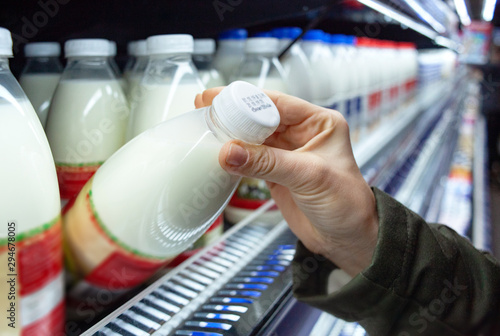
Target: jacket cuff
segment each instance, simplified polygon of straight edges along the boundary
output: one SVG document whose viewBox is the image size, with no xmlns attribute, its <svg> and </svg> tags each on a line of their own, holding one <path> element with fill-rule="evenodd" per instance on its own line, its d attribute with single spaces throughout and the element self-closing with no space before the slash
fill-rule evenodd
<svg viewBox="0 0 500 336">
<path fill-rule="evenodd" d="M 388 195 L 376 188 L 372 188 L 376 199 L 379 223 L 378 239 L 371 265 L 338 290 L 332 293 L 328 293 L 328 277 L 332 271 L 339 268 L 324 257 L 312 253 L 306 249 L 302 243 L 298 242 L 296 255 L 293 262 L 294 283 L 293 292 L 298 299 L 349 321 L 369 320 L 374 314 L 374 310 L 384 301 L 391 300 L 391 308 L 396 316 L 400 305 L 404 306 L 406 300 L 388 291 L 399 279 L 406 260 L 412 260 L 411 256 L 412 250 L 407 244 L 411 241 L 408 226 L 410 221 L 423 221 L 419 216 L 409 211 L 401 204 Z"/>
</svg>

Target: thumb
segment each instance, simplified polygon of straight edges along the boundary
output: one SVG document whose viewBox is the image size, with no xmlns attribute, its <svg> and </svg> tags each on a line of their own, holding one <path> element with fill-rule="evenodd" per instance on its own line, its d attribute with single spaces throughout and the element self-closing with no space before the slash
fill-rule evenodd
<svg viewBox="0 0 500 336">
<path fill-rule="evenodd" d="M 290 151 L 262 145 L 253 145 L 237 140 L 226 143 L 222 148 L 219 155 L 219 162 L 223 169 L 232 174 L 242 176 L 261 179 L 282 185 L 291 189 L 303 184 L 303 182 L 311 179 L 306 177 L 311 170 L 315 160 L 306 153 L 294 151 Z"/>
</svg>

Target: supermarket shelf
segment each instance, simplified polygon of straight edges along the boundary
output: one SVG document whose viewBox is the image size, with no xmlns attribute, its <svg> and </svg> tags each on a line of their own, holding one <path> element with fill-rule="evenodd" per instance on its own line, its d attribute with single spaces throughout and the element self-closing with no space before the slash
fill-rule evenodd
<svg viewBox="0 0 500 336">
<path fill-rule="evenodd" d="M 486 166 L 487 162 L 486 153 L 487 144 L 486 133 L 486 122 L 484 116 L 480 115 L 475 124 L 474 135 L 473 179 L 473 212 L 472 235 L 472 241 L 475 247 L 482 250 L 492 250 L 491 232 L 492 228 L 489 219 L 489 197 L 487 183 Z"/>
<path fill-rule="evenodd" d="M 456 125 L 460 115 L 457 111 L 460 111 L 460 106 L 463 98 L 454 99 L 454 103 L 445 110 L 442 117 L 427 140 L 418 156 L 413 168 L 405 180 L 395 198 L 417 213 L 424 215 L 427 211 L 430 202 L 429 196 L 433 191 L 436 185 L 437 180 L 449 171 L 453 150 L 455 146 L 458 133 Z M 463 97 L 460 93 L 456 97 Z"/>
<path fill-rule="evenodd" d="M 382 125 L 353 148 L 355 158 L 358 166 L 362 169 L 368 166 L 396 139 L 407 130 L 407 129 L 422 113 L 443 99 L 449 93 L 450 83 L 437 83 L 419 92 L 413 103 L 407 105 L 402 108 L 397 117 L 390 120 L 386 120 Z"/>
</svg>

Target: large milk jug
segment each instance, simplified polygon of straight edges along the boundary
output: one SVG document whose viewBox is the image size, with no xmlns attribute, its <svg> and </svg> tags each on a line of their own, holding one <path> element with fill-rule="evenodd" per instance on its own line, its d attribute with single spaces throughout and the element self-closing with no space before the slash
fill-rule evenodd
<svg viewBox="0 0 500 336">
<path fill-rule="evenodd" d="M 279 61 L 276 56 L 279 50 L 279 43 L 278 39 L 271 37 L 254 37 L 247 39 L 244 61 L 233 77 L 234 80 L 242 80 L 253 84 L 263 89 L 276 90 L 287 93 L 287 88 L 283 69 Z M 225 212 L 226 219 L 232 223 L 237 223 L 271 198 L 270 192 L 265 181 L 251 178 L 243 178 L 235 194 L 231 200 Z M 270 224 L 275 224 L 282 218 L 277 207 L 274 207 L 260 217 L 264 221 Z"/>
<path fill-rule="evenodd" d="M 56 165 L 61 195 L 62 200 L 67 200 L 77 195 L 80 190 L 103 162 L 124 144 L 129 112 L 127 102 L 122 90 L 109 64 L 109 44 L 107 40 L 101 39 L 78 39 L 67 41 L 65 45 L 65 53 L 68 60 L 67 64 L 53 98 L 48 118 L 46 131 Z"/>
<path fill-rule="evenodd" d="M 330 50 L 326 44 L 326 36 L 324 32 L 320 30 L 309 30 L 303 37 L 301 45 L 310 63 L 313 80 L 312 85 L 313 98 L 312 102 L 318 105 L 326 107 L 331 107 L 333 103 L 332 101 L 333 89 L 332 79 L 335 75 L 331 69 L 333 58 Z"/>
<path fill-rule="evenodd" d="M 313 101 L 312 83 L 313 79 L 311 66 L 306 56 L 299 43 L 297 42 L 292 45 L 282 57 L 280 61 L 283 67 L 288 89 L 290 94 L 308 101 Z M 303 32 L 299 27 L 288 27 L 286 28 L 278 28 L 273 30 L 273 36 L 279 39 L 279 47 L 280 53 L 286 48 Z"/>
<path fill-rule="evenodd" d="M 199 75 L 202 82 L 206 88 L 211 88 L 225 85 L 225 81 L 217 70 L 213 67 L 213 63 L 215 50 L 215 41 L 212 39 L 195 39 L 194 43 L 193 62 L 197 69 Z"/>
<path fill-rule="evenodd" d="M 2 229 L 0 233 L 0 306 L 3 317 L 0 326 L 0 336 L 27 335 L 62 335 L 64 331 L 64 287 L 62 261 L 62 244 L 59 194 L 54 164 L 47 139 L 35 111 L 10 71 L 7 57 L 12 57 L 12 40 L 8 30 L 0 27 L 0 155 L 2 162 L 0 166 L 0 218 Z"/>
<path fill-rule="evenodd" d="M 147 129 L 194 108 L 194 101 L 197 94 L 203 91 L 204 87 L 192 62 L 191 56 L 193 51 L 193 39 L 191 35 L 184 34 L 160 35 L 149 37 L 147 41 L 149 60 L 145 73 L 139 84 L 140 96 L 134 98 L 127 138 L 131 139 Z"/>
<path fill-rule="evenodd" d="M 36 42 L 26 44 L 24 51 L 27 61 L 20 77 L 20 82 L 21 86 L 31 102 L 41 122 L 43 127 L 45 127 L 51 100 L 59 80 L 63 68 L 59 60 L 60 52 L 60 45 L 56 42 Z"/>
<path fill-rule="evenodd" d="M 241 178 L 229 174 L 220 167 L 218 159 L 219 152 L 224 143 L 232 139 L 238 139 L 255 144 L 260 144 L 276 130 L 280 120 L 279 113 L 270 98 L 254 86 L 243 82 L 235 82 L 224 89 L 213 101 L 213 105 L 185 113 L 151 128 L 134 138 L 108 159 L 81 191 L 74 203 L 69 205 L 64 214 L 64 235 L 68 247 L 66 256 L 71 270 L 77 282 L 69 294 L 72 300 L 79 301 L 106 293 L 106 297 L 116 297 L 143 282 L 157 270 L 193 244 L 207 229 L 221 213 Z M 93 300 L 96 305 L 104 303 Z M 127 276 L 120 276 L 124 271 Z"/>
<path fill-rule="evenodd" d="M 241 63 L 243 59 L 245 51 L 245 42 L 248 35 L 247 31 L 244 29 L 234 29 L 223 32 L 219 35 L 218 46 L 214 61 L 214 66 L 224 78 L 227 84 L 229 82 L 230 78 Z"/>
</svg>

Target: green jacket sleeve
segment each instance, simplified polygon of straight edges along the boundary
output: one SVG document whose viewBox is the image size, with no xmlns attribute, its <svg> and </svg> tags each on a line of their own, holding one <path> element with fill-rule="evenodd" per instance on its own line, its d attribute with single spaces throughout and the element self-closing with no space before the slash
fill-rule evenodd
<svg viewBox="0 0 500 336">
<path fill-rule="evenodd" d="M 327 293 L 328 275 L 338 267 L 322 256 L 312 254 L 299 241 L 293 263 L 294 285 L 294 294 L 298 299 L 347 321 L 358 321 L 370 335 L 500 335 L 500 265 L 493 257 L 474 248 L 469 241 L 444 225 L 428 224 L 420 217 L 380 190 L 373 188 L 377 204 L 379 219 L 379 236 L 371 265 L 334 293 Z"/>
</svg>

